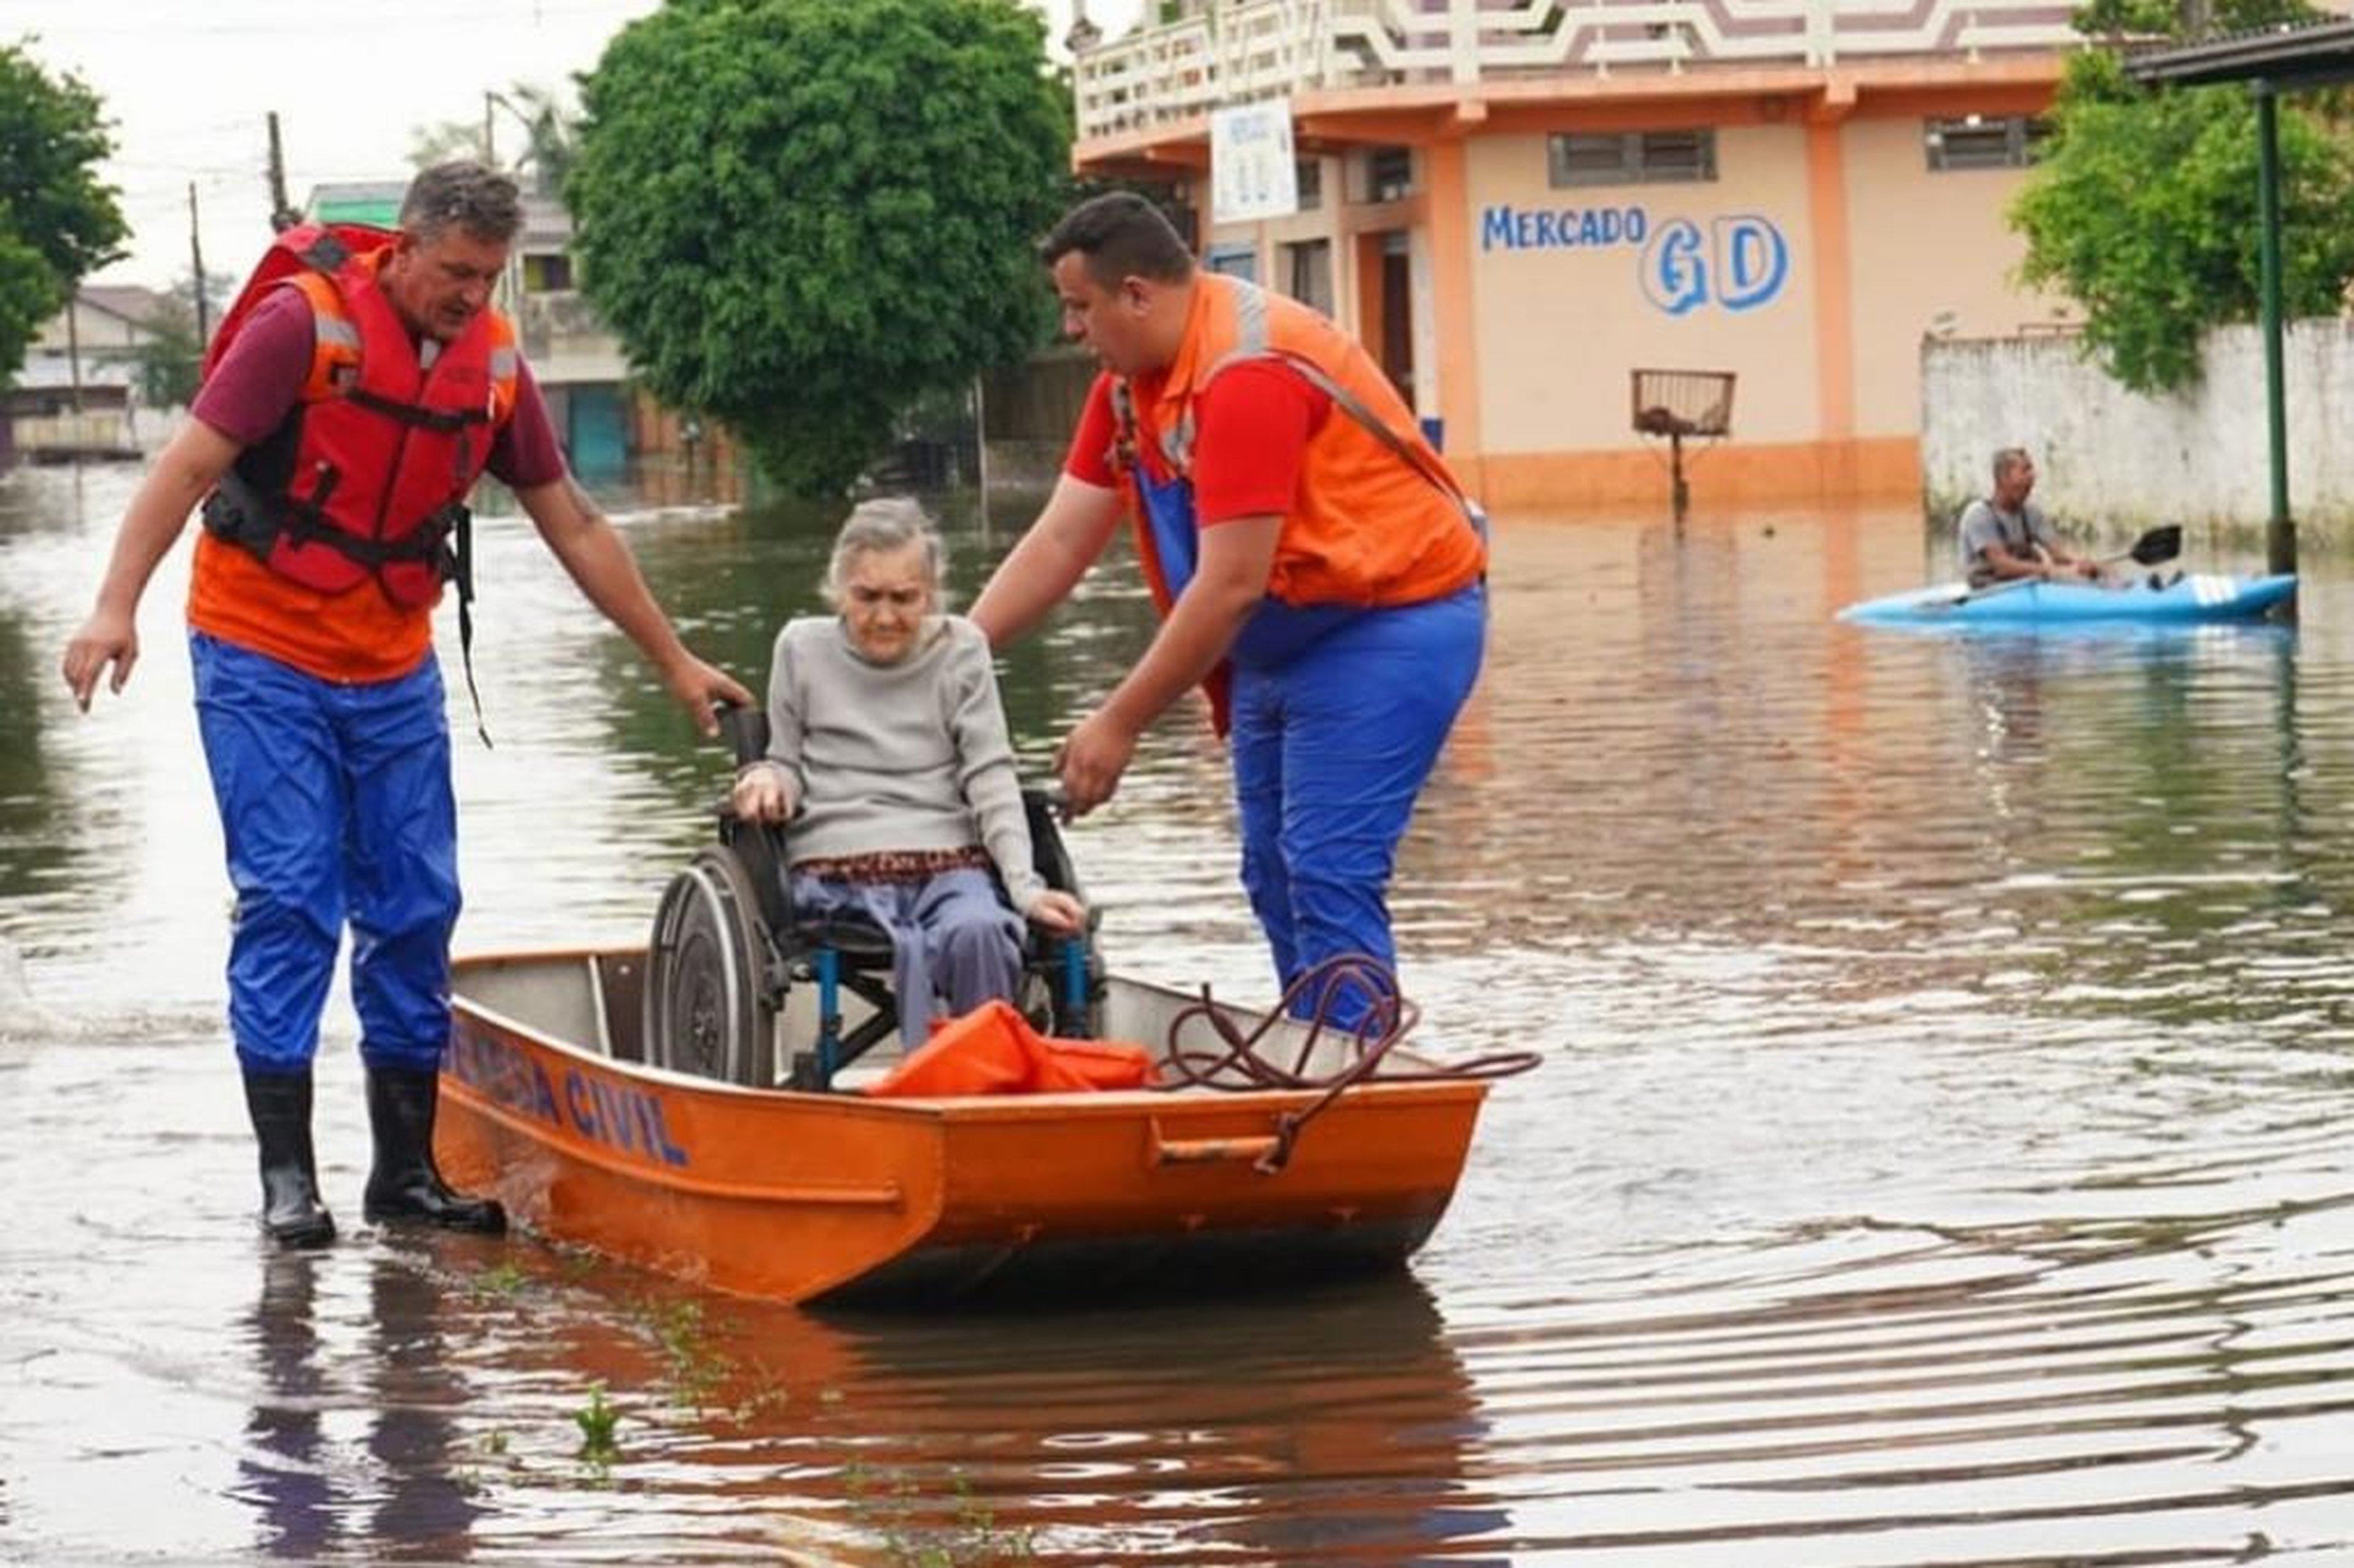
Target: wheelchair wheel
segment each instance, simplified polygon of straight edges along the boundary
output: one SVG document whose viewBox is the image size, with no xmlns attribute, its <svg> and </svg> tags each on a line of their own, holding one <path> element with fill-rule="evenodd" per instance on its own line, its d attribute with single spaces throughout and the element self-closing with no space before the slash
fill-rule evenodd
<svg viewBox="0 0 2354 1568">
<path fill-rule="evenodd" d="M 776 1002 L 768 984 L 766 946 L 752 882 L 738 856 L 723 845 L 705 846 L 670 883 L 657 906 L 647 959 L 642 1015 L 646 1059 L 656 1065 L 747 1086 L 774 1086 Z"/>
</svg>

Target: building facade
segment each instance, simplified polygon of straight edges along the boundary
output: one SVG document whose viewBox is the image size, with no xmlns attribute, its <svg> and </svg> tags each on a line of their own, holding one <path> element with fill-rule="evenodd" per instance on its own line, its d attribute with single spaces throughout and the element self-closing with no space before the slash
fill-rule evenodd
<svg viewBox="0 0 2354 1568">
<path fill-rule="evenodd" d="M 157 339 L 156 323 L 167 302 L 151 291 L 134 286 L 84 285 L 68 306 L 44 324 L 14 377 L 0 377 L 0 448 L 28 461 L 70 461 L 95 459 L 135 459 L 159 443 L 167 428 L 166 410 L 143 408 L 139 396 L 139 362 Z"/>
<path fill-rule="evenodd" d="M 2064 329 L 2062 307 L 2014 283 L 2024 244 L 2006 222 L 2076 36 L 2052 0 L 1165 0 L 1135 32 L 1107 41 L 1084 22 L 1073 36 L 1079 167 L 1087 173 L 1172 184 L 1210 268 L 1243 273 L 1325 309 L 1354 330 L 1443 439 L 1450 458 L 1491 507 L 1571 506 L 1656 498 L 1664 489 L 1658 434 L 1727 412 L 1731 432 L 1707 452 L 1702 492 L 1716 499 L 1800 499 L 1919 491 L 1920 352 L 1925 338 Z M 1300 198 L 1293 217 L 1222 223 L 1212 153 L 1214 111 L 1268 100 L 1288 102 Z M 1644 370 L 1702 373 L 1695 379 L 1637 382 Z"/>
</svg>

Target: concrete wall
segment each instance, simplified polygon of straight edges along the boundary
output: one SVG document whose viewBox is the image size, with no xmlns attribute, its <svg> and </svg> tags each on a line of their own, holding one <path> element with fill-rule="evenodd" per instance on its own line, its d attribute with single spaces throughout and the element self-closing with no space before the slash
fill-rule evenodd
<svg viewBox="0 0 2354 1568">
<path fill-rule="evenodd" d="M 2022 445 L 2033 452 L 2040 472 L 2037 498 L 2059 517 L 2126 526 L 2178 521 L 2231 530 L 2261 528 L 2270 511 L 2263 345 L 2257 328 L 2235 325 L 2209 334 L 2202 382 L 2179 397 L 2147 397 L 2129 392 L 2082 355 L 2079 339 L 2050 336 L 1923 343 L 1921 460 L 1926 503 L 1941 517 L 1988 487 L 1991 452 L 2004 446 Z M 2354 323 L 2323 320 L 2294 323 L 2285 338 L 2285 361 L 2291 510 L 2308 535 L 2354 540 Z"/>
</svg>

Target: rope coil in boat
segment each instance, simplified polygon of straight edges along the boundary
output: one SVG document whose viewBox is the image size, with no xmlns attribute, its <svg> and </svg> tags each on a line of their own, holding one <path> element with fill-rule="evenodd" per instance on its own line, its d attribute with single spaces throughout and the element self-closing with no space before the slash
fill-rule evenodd
<svg viewBox="0 0 2354 1568">
<path fill-rule="evenodd" d="M 1275 1008 L 1246 1032 L 1213 999 L 1209 985 L 1170 1022 L 1159 1087 L 1172 1091 L 1190 1087 L 1233 1091 L 1298 1089 L 1324 1091 L 1308 1107 L 1278 1117 L 1275 1145 L 1253 1165 L 1261 1173 L 1275 1174 L 1287 1165 L 1299 1131 L 1348 1088 L 1370 1081 L 1447 1081 L 1507 1077 L 1536 1067 L 1543 1056 L 1530 1050 L 1492 1053 L 1463 1061 L 1403 1066 L 1387 1061 L 1392 1048 L 1419 1023 L 1420 1010 L 1402 994 L 1394 969 L 1367 954 L 1337 955 L 1311 967 L 1291 981 Z M 1309 1027 L 1287 1067 L 1268 1059 L 1268 1036 L 1280 1023 L 1302 1021 Z M 1336 1070 L 1318 1074 L 1309 1069 L 1329 1031 L 1346 1042 L 1349 1059 Z M 1360 1025 L 1344 1033 L 1331 1021 L 1336 1005 L 1353 991 L 1372 999 Z M 1196 1020 L 1206 1022 L 1224 1049 L 1188 1048 L 1180 1037 Z M 1295 1013 L 1299 999 L 1313 996 L 1312 1009 Z"/>
</svg>

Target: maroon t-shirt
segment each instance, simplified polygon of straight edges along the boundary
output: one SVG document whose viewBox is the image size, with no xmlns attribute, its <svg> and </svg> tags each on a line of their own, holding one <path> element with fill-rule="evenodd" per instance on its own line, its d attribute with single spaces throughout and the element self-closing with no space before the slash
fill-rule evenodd
<svg viewBox="0 0 2354 1568">
<path fill-rule="evenodd" d="M 272 291 L 249 313 L 222 358 L 203 385 L 190 411 L 196 418 L 241 447 L 253 446 L 275 430 L 299 400 L 313 365 L 315 328 L 310 302 L 297 288 L 282 287 Z M 487 471 L 512 488 L 524 491 L 562 478 L 567 467 L 544 400 L 526 364 L 518 356 L 514 407 L 511 417 L 495 437 Z"/>
</svg>

